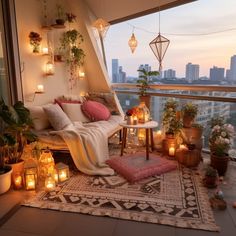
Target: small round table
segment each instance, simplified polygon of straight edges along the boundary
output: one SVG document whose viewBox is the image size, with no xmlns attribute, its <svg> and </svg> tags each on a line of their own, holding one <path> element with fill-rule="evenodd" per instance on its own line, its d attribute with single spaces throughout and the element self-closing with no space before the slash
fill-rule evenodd
<svg viewBox="0 0 236 236">
<path fill-rule="evenodd" d="M 125 122 L 120 123 L 120 126 L 123 127 L 123 134 L 122 139 L 121 154 L 119 155 L 123 156 L 124 148 L 126 147 L 127 129 L 131 129 L 129 128 L 136 129 L 145 129 L 146 133 L 146 160 L 149 160 L 149 137 L 150 135 L 151 145 L 152 152 L 154 149 L 153 131 L 153 128 L 155 128 L 159 125 L 158 124 L 156 121 L 151 121 L 144 123 L 140 123 L 136 125 L 130 125 Z"/>
</svg>

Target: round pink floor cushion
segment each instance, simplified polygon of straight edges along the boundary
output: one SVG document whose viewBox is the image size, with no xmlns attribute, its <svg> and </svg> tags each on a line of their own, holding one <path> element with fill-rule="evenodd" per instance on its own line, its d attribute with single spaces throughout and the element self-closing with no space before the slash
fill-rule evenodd
<svg viewBox="0 0 236 236">
<path fill-rule="evenodd" d="M 98 102 L 94 101 L 86 101 L 82 104 L 81 108 L 83 113 L 88 117 L 90 121 L 94 121 L 107 120 L 109 119 L 111 115 L 110 112 L 106 106 Z"/>
</svg>

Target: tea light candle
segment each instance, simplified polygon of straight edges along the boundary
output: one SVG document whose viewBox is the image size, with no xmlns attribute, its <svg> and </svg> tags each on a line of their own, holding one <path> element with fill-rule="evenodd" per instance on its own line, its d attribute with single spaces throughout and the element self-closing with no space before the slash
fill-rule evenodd
<svg viewBox="0 0 236 236">
<path fill-rule="evenodd" d="M 42 93 L 44 92 L 44 86 L 42 84 L 38 84 L 40 85 L 37 85 L 37 92 Z"/>
<path fill-rule="evenodd" d="M 175 154 L 175 148 L 174 147 L 170 147 L 169 150 L 169 156 L 174 156 Z"/>
<path fill-rule="evenodd" d="M 61 172 L 60 170 L 59 178 L 60 182 L 62 182 L 66 180 L 67 179 L 67 175 L 65 171 L 63 169 Z"/>
<path fill-rule="evenodd" d="M 85 72 L 81 71 L 79 71 L 79 76 L 80 78 L 84 78 L 85 76 Z"/>
<path fill-rule="evenodd" d="M 48 55 L 48 54 L 49 51 L 47 47 L 43 47 L 42 50 L 43 55 Z"/>
<path fill-rule="evenodd" d="M 179 147 L 180 150 L 187 150 L 187 147 L 185 145 L 181 144 Z"/>
</svg>

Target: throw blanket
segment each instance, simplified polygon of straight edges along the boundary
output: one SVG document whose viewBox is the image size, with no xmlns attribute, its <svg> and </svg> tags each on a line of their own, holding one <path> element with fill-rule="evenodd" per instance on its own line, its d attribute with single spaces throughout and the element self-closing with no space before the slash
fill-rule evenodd
<svg viewBox="0 0 236 236">
<path fill-rule="evenodd" d="M 68 126 L 66 129 L 58 131 L 53 131 L 50 133 L 59 135 L 63 139 L 67 145 L 69 149 L 70 153 L 77 168 L 82 172 L 89 175 L 114 175 L 114 170 L 109 167 L 104 163 L 109 157 L 108 149 L 107 138 L 101 130 L 96 127 L 92 129 L 77 124 L 76 126 L 72 125 Z"/>
</svg>

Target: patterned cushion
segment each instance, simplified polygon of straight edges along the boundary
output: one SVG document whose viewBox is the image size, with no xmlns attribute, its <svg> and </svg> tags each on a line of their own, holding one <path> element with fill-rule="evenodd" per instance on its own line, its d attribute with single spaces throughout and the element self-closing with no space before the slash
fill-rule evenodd
<svg viewBox="0 0 236 236">
<path fill-rule="evenodd" d="M 109 119 L 111 115 L 109 110 L 102 104 L 98 102 L 94 101 L 85 101 L 82 105 L 81 107 L 82 111 L 90 120 L 90 121 L 94 121 L 107 120 Z"/>
<path fill-rule="evenodd" d="M 87 100 L 96 101 L 101 103 L 105 105 L 109 110 L 112 115 L 120 115 L 120 113 L 115 101 L 114 94 L 112 93 L 99 93 L 91 92 L 85 97 L 86 99 Z"/>
<path fill-rule="evenodd" d="M 55 130 L 61 130 L 65 128 L 72 123 L 68 117 L 63 111 L 59 105 L 57 104 L 50 104 L 43 107 L 44 110 L 47 115 L 48 119 L 50 122 L 52 126 Z"/>
<path fill-rule="evenodd" d="M 157 155 L 151 154 L 149 154 L 149 159 L 147 162 L 146 157 L 144 152 L 124 156 L 120 156 L 112 158 L 106 161 L 106 163 L 118 173 L 131 182 L 134 182 L 153 175 L 159 175 L 177 168 L 177 164 L 174 162 L 166 159 Z"/>
</svg>

